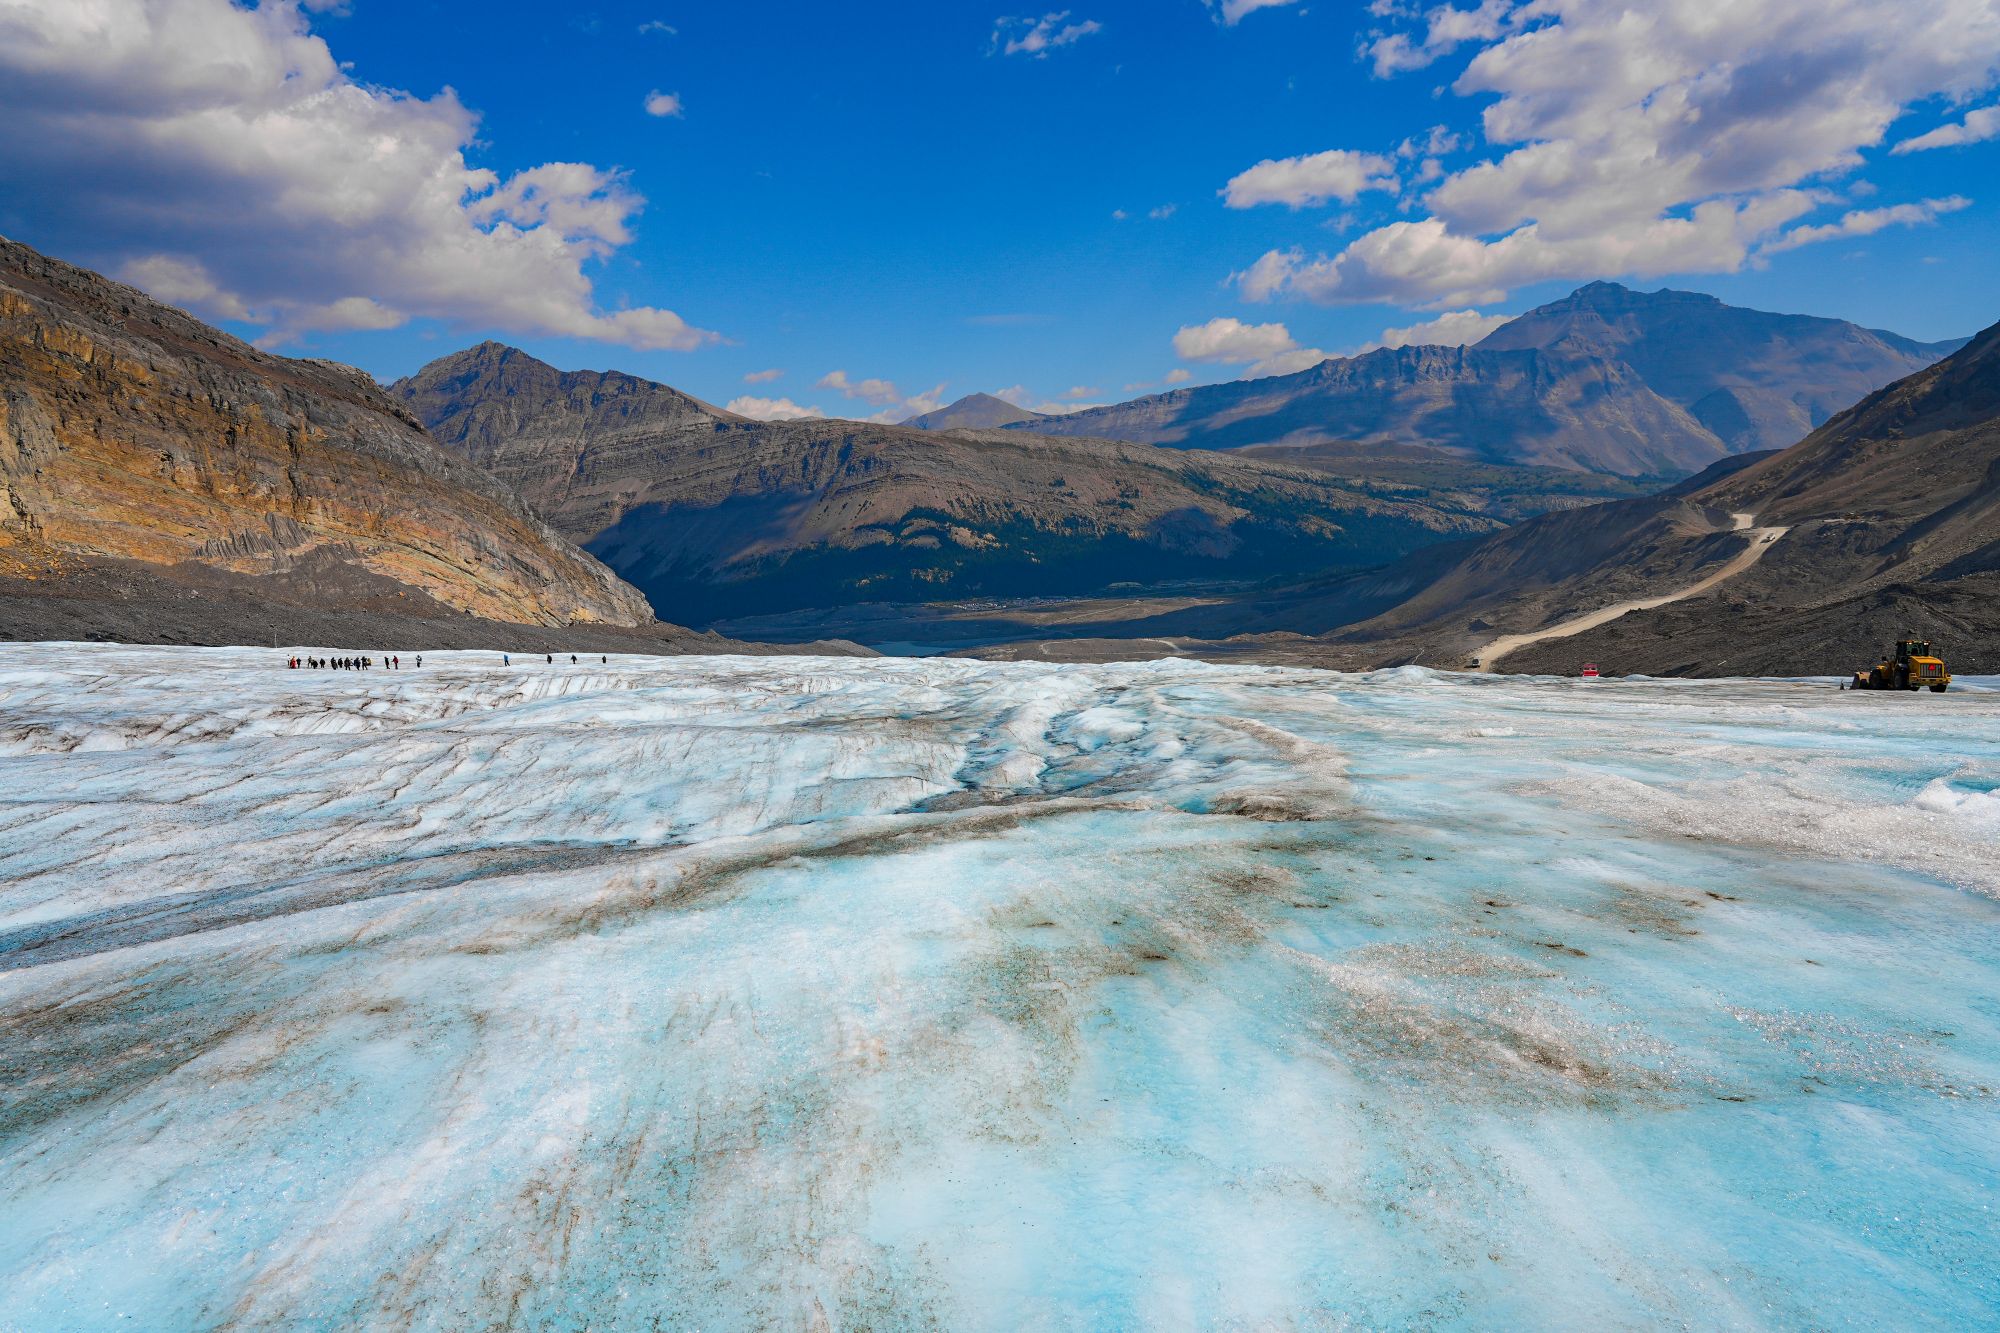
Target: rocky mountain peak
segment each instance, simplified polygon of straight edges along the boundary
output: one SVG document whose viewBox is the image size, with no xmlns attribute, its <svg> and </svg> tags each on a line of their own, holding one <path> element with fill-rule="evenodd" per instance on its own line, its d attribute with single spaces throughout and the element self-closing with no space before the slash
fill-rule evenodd
<svg viewBox="0 0 2000 1333">
<path fill-rule="evenodd" d="M 1042 415 L 1020 407 L 994 395 L 978 392 L 962 398 L 938 410 L 909 418 L 903 424 L 919 429 L 931 430 L 954 429 L 986 429 L 1042 421 Z"/>
</svg>

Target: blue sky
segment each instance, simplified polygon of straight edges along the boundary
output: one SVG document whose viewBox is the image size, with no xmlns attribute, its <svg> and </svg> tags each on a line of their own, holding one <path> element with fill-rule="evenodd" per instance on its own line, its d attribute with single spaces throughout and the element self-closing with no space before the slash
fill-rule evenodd
<svg viewBox="0 0 2000 1333">
<path fill-rule="evenodd" d="M 625 368 L 720 402 L 790 402 L 837 415 L 902 415 L 939 397 L 1011 389 L 1027 404 L 1119 400 L 1176 377 L 1217 380 L 1357 350 L 1397 328 L 1460 338 L 1594 277 L 1697 288 L 1739 304 L 1841 316 L 1925 339 L 1967 334 L 2000 318 L 1993 180 L 2000 179 L 1997 0 L 1771 0 L 1716 15 L 1705 0 L 1488 0 L 1448 5 L 1108 0 L 1014 19 L 993 3 L 841 4 L 672 0 L 584 5 L 355 0 L 236 7 L 223 0 L 9 0 L 0 7 L 1 233 L 123 277 L 288 353 L 337 357 L 387 379 L 484 336 L 516 343 L 563 367 Z"/>
</svg>

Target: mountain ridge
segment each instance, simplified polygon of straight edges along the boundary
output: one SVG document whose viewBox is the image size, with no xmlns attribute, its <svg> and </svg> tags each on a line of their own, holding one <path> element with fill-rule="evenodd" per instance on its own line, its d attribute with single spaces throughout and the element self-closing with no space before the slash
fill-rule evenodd
<svg viewBox="0 0 2000 1333">
<path fill-rule="evenodd" d="M 1731 453 L 1788 445 L 1862 395 L 1936 360 L 1956 343 L 1925 344 L 1824 317 L 1780 315 L 1731 306 L 1710 295 L 1664 289 L 1650 294 L 1602 281 L 1524 313 L 1468 348 L 1380 348 L 1352 357 L 1330 359 L 1291 375 L 1180 389 L 1070 415 L 1035 427 L 1045 433 L 1100 436 L 1188 448 L 1225 449 L 1281 443 L 1427 445 L 1490 463 L 1548 465 L 1639 476 L 1684 477 Z"/>
<path fill-rule="evenodd" d="M 671 618 L 695 622 L 868 601 L 1084 593 L 1119 581 L 1179 577 L 1262 578 L 1279 571 L 1368 563 L 1443 539 L 1494 531 L 1501 522 L 1456 497 L 1428 501 L 1421 486 L 1359 482 L 1268 461 L 1012 431 L 933 430 L 826 419 L 761 423 L 714 413 L 683 395 L 630 398 L 666 406 L 655 421 L 640 411 L 611 417 L 560 394 L 536 400 L 508 390 L 501 363 L 543 387 L 561 385 L 552 368 L 532 369 L 491 349 L 467 349 L 390 386 L 440 431 L 442 444 L 490 464 L 554 525 L 646 590 Z"/>
</svg>

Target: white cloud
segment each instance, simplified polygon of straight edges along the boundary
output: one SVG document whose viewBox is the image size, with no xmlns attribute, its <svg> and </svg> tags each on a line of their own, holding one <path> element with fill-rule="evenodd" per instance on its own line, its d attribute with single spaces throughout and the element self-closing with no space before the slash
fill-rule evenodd
<svg viewBox="0 0 2000 1333">
<path fill-rule="evenodd" d="M 684 116 L 684 106 L 678 93 L 665 93 L 655 90 L 648 94 L 644 101 L 644 109 L 648 115 L 658 118 L 680 118 Z"/>
<path fill-rule="evenodd" d="M 1219 317 L 1201 325 L 1183 326 L 1172 339 L 1175 352 L 1182 360 L 1225 365 L 1249 365 L 1242 378 L 1255 378 L 1293 373 L 1312 366 L 1327 358 L 1321 349 L 1300 347 L 1283 323 L 1250 325 L 1231 317 Z"/>
<path fill-rule="evenodd" d="M 1183 383 L 1192 378 L 1191 372 L 1183 368 L 1175 368 L 1167 373 L 1163 382 L 1172 385 Z"/>
<path fill-rule="evenodd" d="M 931 390 L 905 398 L 893 382 L 879 378 L 852 379 L 844 370 L 835 370 L 822 377 L 815 386 L 836 391 L 851 400 L 863 401 L 881 410 L 863 419 L 873 422 L 892 423 L 937 410 L 945 405 L 946 383 L 939 383 Z"/>
<path fill-rule="evenodd" d="M 660 20 L 649 20 L 638 25 L 637 30 L 641 35 L 654 34 L 669 36 L 678 36 L 678 30 L 675 26 Z"/>
<path fill-rule="evenodd" d="M 398 327 L 407 320 L 404 315 L 370 298 L 352 296 L 306 309 L 296 321 L 314 329 L 340 330 L 381 330 Z"/>
<path fill-rule="evenodd" d="M 878 407 L 896 402 L 901 396 L 893 382 L 877 378 L 866 378 L 854 382 L 844 370 L 835 370 L 822 377 L 815 386 L 837 391 L 849 399 L 860 399 Z"/>
<path fill-rule="evenodd" d="M 1293 349 L 1298 345 L 1283 323 L 1250 325 L 1231 317 L 1220 317 L 1203 324 L 1182 327 L 1172 340 L 1175 353 L 1183 360 L 1208 363 L 1240 364 L 1254 361 Z"/>
<path fill-rule="evenodd" d="M 1231 275 L 1231 280 L 1239 285 L 1247 300 L 1258 302 L 1268 300 L 1286 288 L 1303 263 L 1303 253 L 1296 249 L 1284 251 L 1272 250 L 1261 257 L 1247 270 Z"/>
<path fill-rule="evenodd" d="M 905 416 L 920 415 L 938 410 L 945 405 L 945 397 L 946 383 L 940 383 L 931 390 L 915 395 L 904 400 L 901 410 Z"/>
<path fill-rule="evenodd" d="M 1368 48 L 1377 77 L 1389 77 L 1399 72 L 1425 67 L 1464 44 L 1494 40 L 1501 34 L 1514 15 L 1515 0 L 1484 0 L 1474 9 L 1462 10 L 1446 4 L 1429 11 L 1427 32 L 1420 42 L 1405 33 L 1392 33 L 1376 39 Z M 1522 18 L 1537 6 L 1523 6 Z"/>
<path fill-rule="evenodd" d="M 1396 157 L 1407 159 L 1418 157 L 1438 157 L 1458 151 L 1466 146 L 1463 137 L 1443 125 L 1437 125 L 1428 130 L 1424 136 L 1405 138 L 1396 150 Z"/>
<path fill-rule="evenodd" d="M 173 305 L 203 309 L 220 318 L 246 322 L 259 322 L 247 306 L 233 294 L 222 290 L 204 267 L 196 261 L 155 255 L 126 263 L 117 274 L 124 282 L 141 289 L 158 299 Z"/>
<path fill-rule="evenodd" d="M 1210 8 L 1221 23 L 1233 26 L 1250 13 L 1269 8 L 1285 7 L 1294 4 L 1299 0 L 1206 0 Z"/>
<path fill-rule="evenodd" d="M 1046 13 L 1042 18 L 1003 18 L 996 20 L 992 41 L 994 49 L 1008 56 L 1024 54 L 1034 58 L 1046 58 L 1050 51 L 1074 44 L 1082 38 L 1103 31 L 1103 25 L 1095 20 L 1071 21 L 1071 11 Z"/>
<path fill-rule="evenodd" d="M 731 400 L 724 409 L 730 413 L 764 421 L 783 421 L 822 418 L 826 415 L 819 407 L 800 406 L 788 397 L 770 398 L 743 396 Z"/>
<path fill-rule="evenodd" d="M 1283 204 L 1295 208 L 1318 205 L 1336 199 L 1350 203 L 1365 190 L 1396 192 L 1398 185 L 1393 160 L 1383 155 L 1336 149 L 1301 157 L 1262 161 L 1230 180 L 1222 192 L 1228 208 L 1245 209 L 1265 204 Z"/>
<path fill-rule="evenodd" d="M 1151 209 L 1147 216 L 1153 220 L 1168 220 L 1178 211 L 1178 205 L 1170 203 Z"/>
<path fill-rule="evenodd" d="M 1498 301 L 1513 287 L 1540 280 L 1736 271 L 1781 234 L 1815 240 L 1850 231 L 1786 228 L 1835 200 L 1825 183 L 1851 173 L 1910 105 L 1938 95 L 1965 101 L 2000 79 L 2000 5 L 1993 0 L 1914 0 L 1886 14 L 1881 0 L 1781 0 L 1721 6 L 1709 0 L 1520 0 L 1511 7 L 1488 2 L 1473 9 L 1430 10 L 1421 44 L 1406 34 L 1399 52 L 1436 55 L 1460 43 L 1484 43 L 1451 89 L 1486 101 L 1481 120 L 1485 142 L 1505 150 L 1441 179 L 1421 200 L 1429 215 L 1378 226 L 1330 257 L 1274 249 L 1236 278 L 1251 299 L 1289 294 L 1323 302 L 1387 301 L 1435 307 Z"/>
<path fill-rule="evenodd" d="M 1294 374 L 1311 368 L 1328 359 L 1328 353 L 1318 348 L 1297 348 L 1253 363 L 1240 375 L 1241 379 L 1254 379 Z"/>
<path fill-rule="evenodd" d="M 1357 354 L 1385 347 L 1392 348 L 1408 346 L 1463 346 L 1476 343 L 1498 328 L 1510 322 L 1515 317 L 1501 314 L 1483 314 L 1473 308 L 1443 314 L 1432 320 L 1408 326 L 1385 329 L 1378 338 L 1357 349 Z"/>
<path fill-rule="evenodd" d="M 1810 243 L 1842 237 L 1870 235 L 1890 227 L 1928 224 L 1940 216 L 1970 207 L 1971 201 L 1963 196 L 1949 196 L 1874 209 L 1849 211 L 1834 223 L 1793 228 L 1763 245 L 1759 253 L 1770 254 L 1791 250 Z"/>
<path fill-rule="evenodd" d="M 1089 398 L 1102 392 L 1101 388 L 1082 386 L 1073 386 L 1062 394 L 1062 398 L 1073 401 Z"/>
<path fill-rule="evenodd" d="M 133 275 L 149 275 L 207 315 L 268 322 L 267 336 L 286 339 L 317 329 L 376 327 L 420 316 L 483 329 L 595 339 L 642 349 L 692 349 L 716 339 L 670 311 L 647 307 L 605 312 L 585 268 L 627 243 L 644 201 L 622 173 L 579 163 L 549 163 L 507 176 L 467 163 L 478 122 L 449 89 L 427 98 L 359 82 L 345 71 L 293 0 L 268 0 L 253 9 L 220 0 L 5 0 L 0 8 L 0 166 L 14 208 L 33 233 L 64 237 L 67 257 Z"/>
<path fill-rule="evenodd" d="M 1992 105 L 1970 111 L 1960 122 L 1948 124 L 1896 144 L 1891 151 L 1898 155 L 1925 150 L 1984 142 L 2000 136 L 2000 105 Z"/>
<path fill-rule="evenodd" d="M 783 377 L 785 373 L 782 369 L 774 368 L 747 373 L 743 377 L 743 382 L 747 384 L 761 384 L 773 382 Z"/>
<path fill-rule="evenodd" d="M 1036 402 L 1034 397 L 1024 386 L 1017 385 L 994 391 L 991 395 L 1022 409 L 1043 415 L 1058 416 L 1071 414 L 1105 405 L 1101 403 L 1070 401 L 1046 401 Z M 1069 392 L 1073 395 L 1079 391 L 1073 389 Z M 1098 390 L 1086 390 L 1092 394 Z"/>
</svg>

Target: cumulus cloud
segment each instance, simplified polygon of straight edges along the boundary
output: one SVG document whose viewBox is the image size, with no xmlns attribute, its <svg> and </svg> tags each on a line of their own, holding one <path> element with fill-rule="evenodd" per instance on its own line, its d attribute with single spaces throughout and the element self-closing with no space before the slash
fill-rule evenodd
<svg viewBox="0 0 2000 1333">
<path fill-rule="evenodd" d="M 1231 317 L 1220 317 L 1203 324 L 1182 327 L 1172 340 L 1175 353 L 1184 360 L 1209 363 L 1238 364 L 1250 362 L 1293 349 L 1297 344 L 1283 323 L 1250 325 Z"/>
<path fill-rule="evenodd" d="M 178 306 L 202 309 L 219 318 L 256 323 L 254 314 L 241 299 L 221 288 L 203 265 L 191 260 L 155 255 L 125 263 L 117 275 L 124 281 L 147 292 L 159 300 Z"/>
<path fill-rule="evenodd" d="M 678 93 L 665 93 L 655 90 L 648 94 L 644 100 L 644 109 L 648 115 L 658 118 L 680 118 L 684 116 L 684 106 Z"/>
<path fill-rule="evenodd" d="M 743 382 L 747 384 L 761 384 L 773 382 L 783 377 L 785 373 L 782 369 L 774 368 L 747 373 L 743 377 Z"/>
<path fill-rule="evenodd" d="M 1208 6 L 1219 22 L 1232 26 L 1249 14 L 1263 9 L 1285 7 L 1295 4 L 1299 0 L 1207 0 Z"/>
<path fill-rule="evenodd" d="M 1398 72 L 1423 68 L 1466 43 L 1490 41 L 1498 37 L 1515 17 L 1515 0 L 1485 0 L 1474 9 L 1460 9 L 1448 4 L 1429 11 L 1427 30 L 1420 40 L 1403 31 L 1377 37 L 1368 48 L 1377 77 L 1389 77 Z"/>
<path fill-rule="evenodd" d="M 1914 0 L 1887 13 L 1879 0 L 1783 0 L 1724 6 L 1705 0 L 1489 0 L 1471 9 L 1446 5 L 1420 15 L 1421 29 L 1379 36 L 1369 53 L 1390 71 L 1429 61 L 1461 45 L 1480 45 L 1451 90 L 1485 100 L 1481 123 L 1485 143 L 1499 152 L 1456 172 L 1442 173 L 1421 200 L 1426 215 L 1374 227 L 1331 256 L 1273 249 L 1236 277 L 1247 298 L 1287 295 L 1325 302 L 1395 302 L 1437 308 L 1495 302 L 1515 287 L 1540 280 L 1736 271 L 1762 250 L 1854 233 L 1842 222 L 1804 229 L 1793 225 L 1835 201 L 1826 183 L 1853 172 L 1908 107 L 1929 97 L 1971 98 L 2000 79 L 2000 5 L 1991 0 Z M 1939 210 L 1919 203 L 1881 211 L 1887 226 L 1926 220 Z M 1383 6 L 1384 17 L 1408 22 L 1396 6 Z M 1267 202 L 1303 205 L 1281 191 Z"/>
<path fill-rule="evenodd" d="M 845 370 L 835 370 L 822 377 L 815 386 L 836 391 L 851 400 L 860 400 L 881 410 L 862 419 L 873 422 L 894 423 L 937 410 L 944 405 L 946 384 L 940 383 L 931 390 L 905 397 L 893 382 L 879 378 L 852 379 Z"/>
<path fill-rule="evenodd" d="M 1973 110 L 1957 123 L 1948 124 L 1896 144 L 1891 151 L 1898 155 L 1914 152 L 1983 142 L 2000 136 L 2000 105 L 1992 105 Z"/>
<path fill-rule="evenodd" d="M 1228 208 L 1245 209 L 1266 204 L 1283 204 L 1295 208 L 1320 205 L 1334 199 L 1350 203 L 1366 190 L 1396 192 L 1398 185 L 1393 159 L 1383 155 L 1336 149 L 1305 156 L 1262 161 L 1230 180 L 1222 192 Z"/>
<path fill-rule="evenodd" d="M 904 400 L 900 409 L 902 416 L 898 419 L 906 419 L 910 416 L 921 415 L 939 410 L 945 405 L 945 397 L 946 383 L 940 383 L 931 390 L 914 395 Z"/>
<path fill-rule="evenodd" d="M 1046 58 L 1051 51 L 1071 45 L 1085 37 L 1103 31 L 1103 25 L 1095 20 L 1072 21 L 1070 11 L 1051 12 L 1039 18 L 1022 18 L 1004 17 L 997 20 L 992 39 L 993 49 L 1007 56 L 1027 55 L 1033 58 Z"/>
<path fill-rule="evenodd" d="M 1476 343 L 1498 328 L 1510 322 L 1515 317 L 1502 314 L 1483 314 L 1473 308 L 1443 314 L 1432 320 L 1407 326 L 1387 328 L 1377 338 L 1357 349 L 1357 354 L 1386 347 L 1393 348 L 1408 346 L 1463 346 Z"/>
<path fill-rule="evenodd" d="M 582 163 L 549 163 L 505 176 L 467 162 L 478 120 L 449 89 L 427 98 L 359 82 L 342 67 L 294 0 L 266 0 L 254 9 L 219 0 L 7 0 L 0 9 L 0 175 L 30 234 L 63 238 L 65 256 L 161 285 L 161 294 L 213 316 L 263 322 L 279 341 L 318 329 L 378 327 L 419 317 L 511 332 L 597 339 L 640 349 L 692 349 L 717 338 L 664 308 L 601 309 L 585 267 L 627 243 L 644 201 L 622 173 Z"/>
<path fill-rule="evenodd" d="M 815 387 L 835 390 L 847 398 L 865 401 L 872 405 L 880 406 L 895 402 L 901 397 L 893 382 L 878 378 L 867 378 L 857 381 L 852 380 L 845 370 L 835 370 L 822 377 Z"/>
<path fill-rule="evenodd" d="M 1845 237 L 1870 235 L 1890 227 L 1921 225 L 1935 221 L 1937 217 L 1969 207 L 1972 201 L 1962 196 L 1949 196 L 1880 208 L 1850 211 L 1833 223 L 1798 227 L 1785 232 L 1762 246 L 1759 253 L 1768 254 L 1794 249 L 1814 242 Z"/>
<path fill-rule="evenodd" d="M 1187 361 L 1248 367 L 1242 378 L 1258 378 L 1292 373 L 1311 367 L 1327 358 L 1321 349 L 1300 347 L 1283 323 L 1250 325 L 1231 317 L 1220 317 L 1199 325 L 1182 326 L 1172 341 L 1176 355 Z"/>
<path fill-rule="evenodd" d="M 1405 159 L 1419 157 L 1438 157 L 1458 151 L 1466 145 L 1463 137 L 1442 125 L 1434 126 L 1421 137 L 1405 138 L 1396 150 L 1396 156 Z"/>
<path fill-rule="evenodd" d="M 1183 368 L 1175 368 L 1167 373 L 1164 379 L 1165 384 L 1176 385 L 1185 382 L 1192 378 L 1191 372 Z"/>
<path fill-rule="evenodd" d="M 770 398 L 751 396 L 740 396 L 727 403 L 725 410 L 733 414 L 763 421 L 783 421 L 822 418 L 826 415 L 820 408 L 798 404 L 788 397 Z"/>
</svg>

